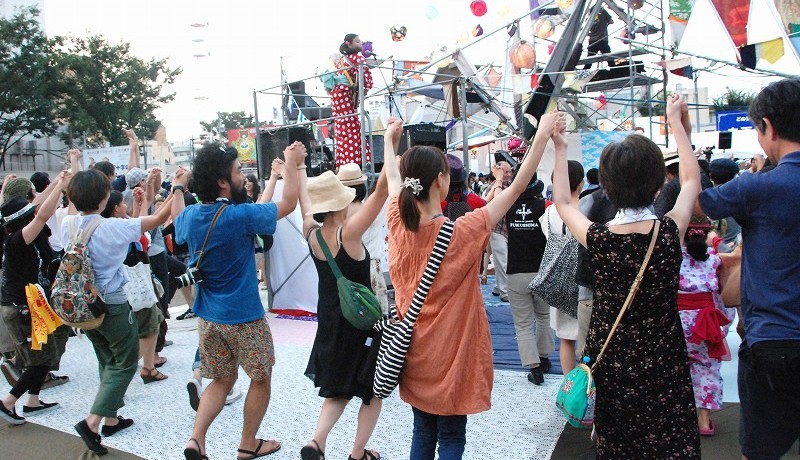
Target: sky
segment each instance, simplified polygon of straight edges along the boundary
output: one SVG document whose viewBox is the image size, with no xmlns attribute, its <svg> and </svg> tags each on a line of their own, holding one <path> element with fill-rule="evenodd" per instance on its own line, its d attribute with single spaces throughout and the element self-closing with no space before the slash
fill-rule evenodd
<svg viewBox="0 0 800 460">
<path fill-rule="evenodd" d="M 373 42 L 377 55 L 402 60 L 419 60 L 446 45 L 451 50 L 472 41 L 471 30 L 479 23 L 487 33 L 528 12 L 528 0 L 486 0 L 489 12 L 479 19 L 471 14 L 468 0 L 407 0 L 400 2 L 353 0 L 338 2 L 319 0 L 272 1 L 262 0 L 228 0 L 221 2 L 178 0 L 44 0 L 46 32 L 50 35 L 104 35 L 112 42 L 126 41 L 131 44 L 132 52 L 142 58 L 168 58 L 171 66 L 183 68 L 183 72 L 168 90 L 176 93 L 175 100 L 156 112 L 166 127 L 169 141 L 179 142 L 201 134 L 200 121 L 213 119 L 217 111 L 242 111 L 253 114 L 253 92 L 281 84 L 281 67 L 290 81 L 311 77 L 332 68 L 328 57 L 337 51 L 344 35 L 351 32 Z M 681 46 L 682 50 L 722 60 L 736 61 L 735 52 L 707 0 L 697 0 Z M 711 96 L 719 96 L 727 86 L 755 91 L 771 80 L 731 68 L 723 68 L 715 74 L 700 73 L 699 86 L 709 85 Z M 507 34 L 501 32 L 466 49 L 465 54 L 476 64 L 504 64 Z M 767 8 L 757 7 L 757 3 L 771 0 L 753 0 L 751 40 L 772 39 L 780 33 Z M 259 119 L 272 120 L 272 108 L 280 105 L 279 96 L 259 96 Z M 788 73 L 800 74 L 800 65 L 795 56 L 788 54 L 770 68 Z M 394 25 L 408 27 L 407 38 L 401 42 L 391 42 L 389 30 Z M 530 20 L 521 21 L 522 39 L 532 39 Z M 670 84 L 692 85 L 691 80 L 674 77 Z M 323 91 L 309 81 L 306 88 L 309 94 Z M 541 57 L 546 54 L 546 44 L 540 42 L 536 49 Z M 388 84 L 377 77 L 375 88 Z M 703 67 L 705 61 L 697 60 L 694 67 Z"/>
</svg>

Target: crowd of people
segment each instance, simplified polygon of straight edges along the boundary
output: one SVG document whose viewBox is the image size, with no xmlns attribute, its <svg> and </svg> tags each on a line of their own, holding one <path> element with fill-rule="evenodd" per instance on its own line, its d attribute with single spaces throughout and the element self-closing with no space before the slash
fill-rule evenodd
<svg viewBox="0 0 800 460">
<path fill-rule="evenodd" d="M 593 371 L 597 392 L 593 433 L 598 459 L 700 458 L 700 436 L 715 436 L 713 414 L 722 404 L 721 363 L 732 355 L 724 338 L 735 325 L 743 338 L 739 351 L 740 439 L 743 459 L 779 459 L 800 436 L 800 408 L 792 392 L 800 383 L 800 254 L 796 254 L 800 212 L 794 192 L 800 159 L 800 80 L 787 79 L 766 86 L 750 105 L 750 115 L 767 160 L 744 172 L 729 159 L 699 160 L 690 143 L 691 125 L 683 96 L 671 95 L 665 106 L 678 153 L 668 156 L 649 138 L 636 133 L 606 146 L 595 169 L 567 159 L 566 117 L 560 111 L 543 115 L 524 158 L 516 165 L 498 161 L 488 175 L 470 175 L 460 158 L 421 144 L 399 153 L 403 122 L 391 117 L 384 138 L 384 166 L 370 191 L 359 165 L 348 162 L 309 181 L 303 144 L 294 142 L 274 161 L 263 191 L 256 176 L 244 176 L 235 150 L 211 143 L 198 151 L 192 169 L 179 168 L 167 184 L 159 168 L 140 169 L 136 135 L 127 130 L 131 149 L 129 169 L 118 177 L 114 165 L 103 161 L 81 171 L 81 152 L 69 150 L 69 168 L 52 179 L 38 172 L 30 180 L 7 175 L 2 185 L 3 267 L 1 293 L 3 372 L 12 389 L 0 399 L 0 418 L 14 425 L 59 403 L 40 399 L 42 390 L 70 381 L 56 373 L 72 332 L 68 326 L 57 327 L 45 344 L 33 342 L 28 287 L 37 284 L 48 298 L 65 252 L 76 244 L 76 235 L 88 232 L 94 279 L 106 313 L 99 327 L 84 331 L 95 351 L 101 376 L 94 402 L 74 428 L 92 452 L 106 454 L 102 441 L 135 423 L 121 414 L 126 390 L 137 372 L 146 385 L 170 378 L 158 369 L 166 362 L 168 304 L 178 289 L 183 289 L 191 309 L 181 316 L 198 321 L 198 348 L 187 393 L 197 416 L 183 452 L 186 459 L 205 460 L 207 433 L 224 405 L 242 396 L 235 386 L 241 367 L 249 378 L 237 459 L 261 458 L 282 449 L 279 440 L 256 438 L 270 401 L 275 346 L 259 292 L 268 282 L 264 260 L 279 221 L 300 207 L 309 254 L 319 276 L 316 336 L 304 374 L 318 387 L 322 403 L 315 431 L 299 453 L 303 460 L 324 460 L 328 437 L 352 398 L 360 400 L 350 460 L 378 460 L 381 453 L 368 444 L 383 407 L 372 386 L 383 332 L 356 328 L 344 315 L 338 276 L 364 285 L 377 295 L 383 314 L 393 312 L 378 254 L 387 233 L 389 270 L 397 315 L 406 316 L 443 223 L 454 221 L 452 238 L 416 322 L 399 383 L 399 396 L 413 411 L 413 433 L 409 447 L 410 459 L 459 459 L 465 454 L 467 417 L 491 409 L 494 353 L 481 288 L 491 265 L 495 273 L 493 295 L 510 304 L 520 359 L 532 384 L 542 385 L 558 338 L 562 373 L 603 356 Z M 575 304 L 552 306 L 529 289 L 548 256 L 546 248 L 556 233 L 579 243 L 578 294 Z M 148 266 L 145 287 L 154 300 L 142 306 L 129 281 L 140 262 Z M 549 143 L 554 147 L 551 200 L 537 171 Z M 634 284 L 638 289 L 624 316 L 619 313 Z M 280 199 L 272 200 L 278 179 L 283 181 Z M 348 35 L 348 46 L 358 46 L 359 37 Z M 26 395 L 20 416 L 16 403 Z"/>
</svg>

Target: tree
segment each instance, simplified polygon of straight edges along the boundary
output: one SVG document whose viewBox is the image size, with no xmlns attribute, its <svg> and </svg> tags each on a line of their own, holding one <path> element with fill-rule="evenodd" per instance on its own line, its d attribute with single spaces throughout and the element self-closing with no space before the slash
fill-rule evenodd
<svg viewBox="0 0 800 460">
<path fill-rule="evenodd" d="M 217 112 L 217 118 L 214 120 L 206 122 L 200 122 L 203 131 L 207 132 L 218 138 L 223 138 L 227 141 L 227 134 L 228 130 L 252 126 L 254 122 L 252 115 L 245 115 L 245 111 L 240 111 L 236 112 Z M 223 132 L 220 132 L 220 127 L 222 128 Z"/>
<path fill-rule="evenodd" d="M 127 142 L 122 128 L 130 128 L 144 134 L 152 124 L 155 109 L 174 99 L 174 93 L 165 93 L 165 87 L 173 82 L 182 69 L 168 67 L 167 59 L 145 61 L 131 54 L 128 42 L 112 45 L 102 35 L 88 38 L 69 37 L 61 39 L 62 47 L 58 60 L 59 68 L 64 72 L 65 84 L 59 113 L 63 119 L 70 123 L 73 133 L 91 136 L 94 144 L 100 144 L 106 141 L 114 145 L 123 145 Z"/>
<path fill-rule="evenodd" d="M 46 37 L 36 19 L 39 13 L 35 7 L 19 9 L 10 19 L 0 18 L 0 165 L 5 166 L 5 154 L 26 135 L 32 135 L 37 138 L 55 133 L 57 129 L 55 118 L 55 104 L 60 76 L 53 64 L 53 42 Z"/>
<path fill-rule="evenodd" d="M 755 93 L 742 90 L 736 90 L 726 86 L 726 91 L 720 97 L 712 99 L 712 103 L 716 112 L 727 111 L 746 111 L 755 96 Z"/>
</svg>

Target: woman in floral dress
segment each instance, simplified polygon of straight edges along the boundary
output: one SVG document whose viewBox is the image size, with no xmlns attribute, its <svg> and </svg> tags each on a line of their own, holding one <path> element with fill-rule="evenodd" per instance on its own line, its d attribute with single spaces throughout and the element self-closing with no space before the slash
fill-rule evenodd
<svg viewBox="0 0 800 460">
<path fill-rule="evenodd" d="M 358 82 L 359 64 L 366 62 L 366 58 L 360 53 L 362 44 L 361 40 L 357 34 L 347 34 L 338 51 L 343 55 L 336 63 L 336 76 L 342 75 L 347 76 L 348 84 L 337 83 L 330 92 L 333 118 L 353 114 L 342 118 L 335 118 L 334 127 L 336 167 L 352 162 L 362 165 L 361 142 L 361 125 L 359 117 L 356 112 L 358 101 Z M 373 87 L 373 79 L 369 69 L 365 64 L 364 69 L 364 89 L 365 93 Z M 367 142 L 366 149 L 366 162 L 371 161 L 371 151 L 370 146 Z"/>
</svg>

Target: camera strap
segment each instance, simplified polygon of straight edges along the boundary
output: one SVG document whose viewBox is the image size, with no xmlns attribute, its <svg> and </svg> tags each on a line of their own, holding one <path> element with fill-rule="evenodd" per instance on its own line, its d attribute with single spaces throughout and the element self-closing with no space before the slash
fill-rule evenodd
<svg viewBox="0 0 800 460">
<path fill-rule="evenodd" d="M 194 268 L 199 269 L 212 231 L 215 226 L 217 221 L 224 210 L 228 205 L 227 203 L 223 203 L 221 207 L 217 211 L 214 216 L 211 222 L 210 227 L 207 233 L 202 247 L 199 253 L 199 256 Z"/>
</svg>

